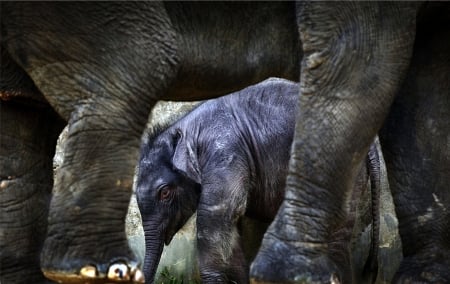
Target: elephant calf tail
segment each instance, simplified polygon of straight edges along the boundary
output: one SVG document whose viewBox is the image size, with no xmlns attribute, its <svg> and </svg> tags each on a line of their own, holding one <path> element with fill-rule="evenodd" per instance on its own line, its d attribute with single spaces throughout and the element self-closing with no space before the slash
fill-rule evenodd
<svg viewBox="0 0 450 284">
<path fill-rule="evenodd" d="M 379 141 L 377 137 L 370 147 L 367 158 L 367 169 L 370 179 L 371 201 L 372 227 L 372 239 L 368 257 L 364 267 L 363 272 L 365 283 L 375 283 L 378 272 L 378 251 L 379 243 L 380 221 L 380 211 L 379 213 L 380 206 L 381 176 L 380 157 L 378 151 Z"/>
</svg>

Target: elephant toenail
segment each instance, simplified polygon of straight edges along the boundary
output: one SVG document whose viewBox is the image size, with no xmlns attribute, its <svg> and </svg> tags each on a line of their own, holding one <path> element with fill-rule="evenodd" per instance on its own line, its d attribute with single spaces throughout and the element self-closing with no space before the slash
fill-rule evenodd
<svg viewBox="0 0 450 284">
<path fill-rule="evenodd" d="M 114 264 L 109 268 L 107 276 L 109 280 L 122 281 L 126 281 L 130 280 L 129 270 L 127 265 L 122 263 L 116 263 L 118 264 Z"/>
<path fill-rule="evenodd" d="M 97 271 L 96 267 L 91 265 L 88 265 L 80 269 L 80 275 L 85 278 L 93 278 L 97 277 Z"/>
<path fill-rule="evenodd" d="M 336 273 L 333 273 L 330 278 L 330 283 L 333 284 L 341 284 L 340 280 L 339 279 L 339 278 Z"/>
<path fill-rule="evenodd" d="M 134 271 L 133 282 L 136 283 L 145 283 L 145 279 L 143 274 L 141 270 L 137 268 L 135 272 Z"/>
</svg>

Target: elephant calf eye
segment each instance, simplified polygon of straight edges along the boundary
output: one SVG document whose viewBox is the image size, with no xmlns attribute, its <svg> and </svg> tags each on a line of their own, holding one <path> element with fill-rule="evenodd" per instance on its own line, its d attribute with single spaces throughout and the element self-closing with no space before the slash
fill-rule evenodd
<svg viewBox="0 0 450 284">
<path fill-rule="evenodd" d="M 166 186 L 160 190 L 160 199 L 161 201 L 168 200 L 170 198 L 171 194 L 171 189 L 167 186 Z"/>
</svg>

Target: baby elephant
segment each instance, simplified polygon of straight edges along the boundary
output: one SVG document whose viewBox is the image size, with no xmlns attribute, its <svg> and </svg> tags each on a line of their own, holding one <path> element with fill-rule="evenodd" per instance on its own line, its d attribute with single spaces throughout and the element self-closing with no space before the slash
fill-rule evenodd
<svg viewBox="0 0 450 284">
<path fill-rule="evenodd" d="M 205 102 L 169 127 L 160 127 L 148 134 L 142 146 L 137 185 L 137 199 L 143 222 L 146 250 L 144 267 L 146 283 L 153 283 L 155 274 L 163 248 L 163 243 L 168 244 L 174 235 L 192 215 L 197 210 L 197 244 L 200 273 L 203 283 L 248 283 L 248 266 L 243 255 L 237 225 L 238 220 L 244 215 L 266 221 L 273 219 L 284 197 L 285 178 L 287 175 L 291 144 L 293 139 L 299 89 L 297 83 L 279 79 L 270 79 L 227 96 Z"/>
</svg>

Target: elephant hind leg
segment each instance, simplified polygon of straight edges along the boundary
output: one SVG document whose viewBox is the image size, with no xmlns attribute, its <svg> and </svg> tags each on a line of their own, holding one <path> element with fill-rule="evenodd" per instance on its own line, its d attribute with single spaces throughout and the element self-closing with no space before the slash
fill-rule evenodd
<svg viewBox="0 0 450 284">
<path fill-rule="evenodd" d="M 399 222 L 399 228 L 402 241 L 404 258 L 394 279 L 394 283 L 450 283 L 450 221 L 450 123 L 450 40 L 450 33 L 447 28 L 450 21 L 448 4 L 444 8 L 435 3 L 427 6 L 428 10 L 425 14 L 430 16 L 435 7 L 438 13 L 419 22 L 413 58 L 410 71 L 406 79 L 400 94 L 394 103 L 391 113 L 382 132 L 382 144 L 386 159 L 390 185 L 392 190 Z M 445 17 L 438 17 L 441 12 Z M 446 24 L 442 25 L 443 20 Z"/>
<path fill-rule="evenodd" d="M 58 136 L 63 126 L 63 122 L 49 106 L 37 105 L 27 100 L 28 104 L 19 103 L 14 99 L 6 101 L 0 99 L 0 283 L 48 283 L 40 270 L 39 256 L 46 233 L 48 211 L 53 180 L 53 157 Z"/>
</svg>

